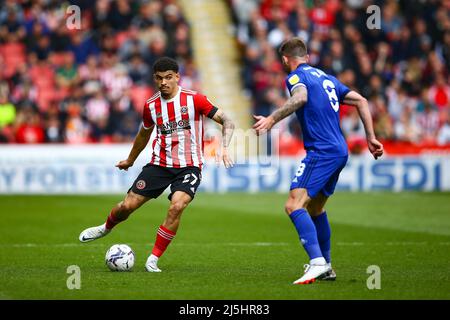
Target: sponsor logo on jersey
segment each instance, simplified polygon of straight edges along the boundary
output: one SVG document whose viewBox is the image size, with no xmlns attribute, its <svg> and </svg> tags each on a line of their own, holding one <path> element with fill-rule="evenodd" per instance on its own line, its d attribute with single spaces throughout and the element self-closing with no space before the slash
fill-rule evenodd
<svg viewBox="0 0 450 320">
<path fill-rule="evenodd" d="M 300 79 L 298 75 L 296 74 L 292 75 L 288 80 L 288 82 L 292 85 L 294 85 L 300 81 Z"/>
<path fill-rule="evenodd" d="M 190 123 L 188 119 L 182 119 L 184 120 L 166 122 L 161 125 L 158 125 L 159 128 L 162 134 L 170 134 L 179 130 L 187 130 L 191 129 Z"/>
</svg>

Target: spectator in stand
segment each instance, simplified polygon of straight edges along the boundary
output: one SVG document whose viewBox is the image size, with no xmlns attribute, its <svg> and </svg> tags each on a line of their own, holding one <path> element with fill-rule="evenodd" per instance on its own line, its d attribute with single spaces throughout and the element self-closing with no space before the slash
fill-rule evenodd
<svg viewBox="0 0 450 320">
<path fill-rule="evenodd" d="M 87 32 L 78 31 L 73 33 L 72 32 L 70 44 L 67 48 L 74 54 L 75 58 L 75 63 L 79 65 L 85 63 L 87 59 L 90 55 L 99 55 L 99 49 L 97 45 L 92 38 Z"/>
<path fill-rule="evenodd" d="M 110 110 L 110 106 L 109 102 L 105 97 L 106 95 L 102 91 L 100 87 L 92 89 L 92 97 L 87 100 L 86 107 L 86 115 L 87 119 L 91 124 L 92 128 L 94 132 L 94 140 L 101 140 L 101 136 L 106 135 L 106 131 L 107 127 Z"/>
<path fill-rule="evenodd" d="M 44 123 L 45 141 L 51 143 L 60 143 L 64 142 L 62 123 L 63 123 L 62 118 L 59 111 L 57 103 L 53 102 L 47 111 L 44 116 Z"/>
<path fill-rule="evenodd" d="M 87 143 L 91 141 L 90 134 L 91 136 L 91 126 L 82 116 L 82 107 L 78 101 L 74 100 L 67 105 L 67 118 L 65 128 L 65 142 L 71 144 Z"/>
<path fill-rule="evenodd" d="M 111 7 L 108 13 L 108 21 L 110 24 L 110 26 L 116 30 L 127 30 L 130 25 L 134 15 L 129 1 L 125 0 L 117 0 L 111 3 Z"/>
<path fill-rule="evenodd" d="M 358 140 L 365 139 L 365 133 L 363 125 L 355 108 L 352 108 L 348 114 L 341 122 L 342 132 L 343 130 L 344 135 L 347 139 L 348 140 Z"/>
<path fill-rule="evenodd" d="M 394 137 L 393 122 L 386 105 L 384 100 L 380 95 L 375 97 L 370 100 L 374 102 L 371 103 L 374 125 L 374 129 L 376 136 L 386 140 L 392 139 Z"/>
<path fill-rule="evenodd" d="M 152 66 L 156 60 L 168 54 L 166 41 L 167 41 L 166 37 L 163 32 L 158 31 L 154 33 L 154 37 L 152 41 L 149 46 L 148 50 L 146 51 L 146 55 L 145 59 L 146 63 L 150 66 Z"/>
<path fill-rule="evenodd" d="M 188 60 L 181 69 L 180 72 L 181 77 L 180 81 L 180 85 L 184 88 L 188 89 L 189 90 L 200 91 L 201 88 L 200 83 L 200 78 L 198 73 L 193 62 L 190 60 Z"/>
<path fill-rule="evenodd" d="M 445 78 L 443 74 L 437 74 L 435 83 L 429 88 L 428 93 L 428 98 L 432 103 L 432 104 L 436 106 L 438 110 L 449 110 L 450 106 L 450 86 L 446 82 Z"/>
<path fill-rule="evenodd" d="M 146 46 L 144 42 L 140 38 L 139 34 L 139 30 L 136 26 L 132 26 L 129 31 L 127 35 L 127 39 L 125 41 L 120 47 L 118 51 L 119 56 L 122 61 L 129 61 L 133 57 L 138 55 L 143 56 L 146 52 Z"/>
<path fill-rule="evenodd" d="M 15 143 L 25 143 L 30 144 L 43 143 L 45 140 L 45 133 L 43 128 L 41 122 L 39 114 L 35 112 L 31 106 L 27 106 L 20 111 L 17 117 L 16 127 L 16 132 Z"/>
<path fill-rule="evenodd" d="M 100 81 L 100 70 L 98 64 L 98 57 L 94 55 L 92 55 L 87 58 L 86 64 L 79 66 L 78 71 L 78 75 L 80 79 L 81 82 L 87 82 L 91 81 L 98 82 Z"/>
<path fill-rule="evenodd" d="M 438 145 L 446 145 L 450 144 L 450 114 L 448 113 L 445 114 L 445 119 L 444 123 L 439 130 L 437 140 Z"/>
<path fill-rule="evenodd" d="M 149 66 L 145 63 L 140 53 L 136 53 L 130 58 L 130 62 L 127 65 L 128 75 L 132 82 L 136 85 L 144 86 L 149 84 L 152 80 L 151 79 L 151 70 Z"/>
<path fill-rule="evenodd" d="M 62 66 L 56 70 L 56 80 L 57 84 L 61 87 L 66 88 L 77 85 L 79 81 L 79 79 L 77 67 L 74 62 L 74 56 L 71 52 L 67 52 L 69 53 L 64 54 L 64 58 Z"/>
<path fill-rule="evenodd" d="M 420 129 L 417 124 L 416 116 L 411 106 L 407 105 L 403 110 L 399 119 L 399 121 L 395 122 L 395 126 L 394 128 L 395 132 L 395 136 L 398 141 L 409 142 L 417 143 L 420 138 Z"/>
<path fill-rule="evenodd" d="M 117 99 L 123 96 L 127 90 L 131 87 L 132 83 L 131 79 L 128 75 L 128 70 L 124 64 L 115 64 L 114 68 L 110 78 L 105 78 L 103 83 L 106 89 L 107 96 L 112 100 Z"/>
<path fill-rule="evenodd" d="M 7 142 L 13 142 L 12 131 L 12 126 L 16 119 L 16 108 L 8 99 L 8 92 L 9 90 L 6 83 L 0 83 L 0 143 Z"/>
<path fill-rule="evenodd" d="M 0 36 L 5 37 L 8 35 L 18 41 L 20 41 L 25 37 L 26 31 L 24 24 L 24 18 L 23 11 L 20 6 L 12 1 L 7 1 L 6 6 L 1 9 L 0 14 Z"/>
<path fill-rule="evenodd" d="M 417 116 L 417 122 L 419 126 L 421 139 L 424 143 L 431 144 L 436 143 L 437 135 L 439 128 L 439 114 L 434 108 L 432 104 L 428 102 L 425 102 L 424 107 L 424 111 Z"/>
</svg>

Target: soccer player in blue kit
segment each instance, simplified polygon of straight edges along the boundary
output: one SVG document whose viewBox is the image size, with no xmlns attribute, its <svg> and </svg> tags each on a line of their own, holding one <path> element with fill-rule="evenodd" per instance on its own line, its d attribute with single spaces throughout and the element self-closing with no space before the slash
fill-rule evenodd
<svg viewBox="0 0 450 320">
<path fill-rule="evenodd" d="M 324 208 L 328 197 L 333 194 L 340 173 L 345 166 L 348 158 L 348 148 L 339 123 L 339 111 L 340 103 L 355 106 L 364 125 L 368 147 L 375 159 L 383 155 L 383 146 L 376 138 L 374 133 L 371 116 L 366 99 L 356 92 L 349 89 L 334 77 L 325 73 L 321 70 L 307 65 L 309 58 L 306 45 L 300 38 L 291 38 L 281 45 L 279 50 L 284 70 L 288 73 L 286 84 L 291 96 L 284 105 L 267 117 L 259 116 L 254 116 L 257 121 L 253 127 L 258 135 L 270 130 L 276 123 L 295 112 L 301 126 L 306 156 L 302 161 L 294 178 L 291 183 L 289 196 L 284 209 L 294 224 L 302 244 L 310 259 L 310 264 L 306 264 L 304 274 L 293 284 L 309 284 L 318 279 L 334 280 L 337 276 L 331 266 L 330 245 L 331 231 L 326 212 Z"/>
</svg>

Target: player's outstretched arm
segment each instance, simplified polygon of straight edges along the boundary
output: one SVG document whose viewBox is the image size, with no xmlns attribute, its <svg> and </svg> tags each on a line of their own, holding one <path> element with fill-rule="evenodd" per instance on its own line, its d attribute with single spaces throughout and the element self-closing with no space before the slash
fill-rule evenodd
<svg viewBox="0 0 450 320">
<path fill-rule="evenodd" d="M 216 122 L 222 125 L 222 149 L 219 155 L 216 156 L 216 161 L 218 162 L 222 161 L 227 169 L 233 166 L 233 162 L 231 158 L 228 153 L 228 148 L 231 141 L 231 138 L 233 134 L 235 126 L 229 117 L 219 108 L 214 115 L 212 119 Z"/>
<path fill-rule="evenodd" d="M 299 86 L 292 91 L 292 96 L 288 99 L 284 105 L 275 111 L 267 117 L 262 116 L 254 115 L 254 117 L 257 121 L 253 126 L 257 134 L 259 135 L 271 129 L 275 124 L 291 114 L 301 107 L 306 103 L 308 98 L 308 94 L 307 90 L 305 86 Z"/>
<path fill-rule="evenodd" d="M 343 103 L 347 105 L 351 105 L 357 107 L 358 112 L 361 119 L 363 123 L 366 135 L 367 143 L 370 151 L 376 160 L 383 154 L 383 145 L 376 139 L 373 127 L 371 114 L 370 113 L 368 103 L 366 99 L 358 93 L 354 91 L 350 91 L 344 98 Z"/>
<path fill-rule="evenodd" d="M 132 166 L 139 155 L 146 146 L 150 138 L 154 125 L 150 126 L 152 127 L 145 129 L 142 125 L 139 131 L 134 140 L 133 146 L 127 159 L 119 162 L 116 166 L 121 170 L 128 170 L 128 168 Z"/>
</svg>

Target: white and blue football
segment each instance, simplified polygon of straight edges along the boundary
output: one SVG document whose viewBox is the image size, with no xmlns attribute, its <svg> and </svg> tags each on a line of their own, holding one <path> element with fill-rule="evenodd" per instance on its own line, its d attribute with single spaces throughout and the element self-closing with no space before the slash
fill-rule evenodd
<svg viewBox="0 0 450 320">
<path fill-rule="evenodd" d="M 106 254 L 105 259 L 106 264 L 111 271 L 129 271 L 133 268 L 135 260 L 135 255 L 132 249 L 128 245 L 124 244 L 116 244 L 112 246 L 109 249 Z"/>
</svg>

